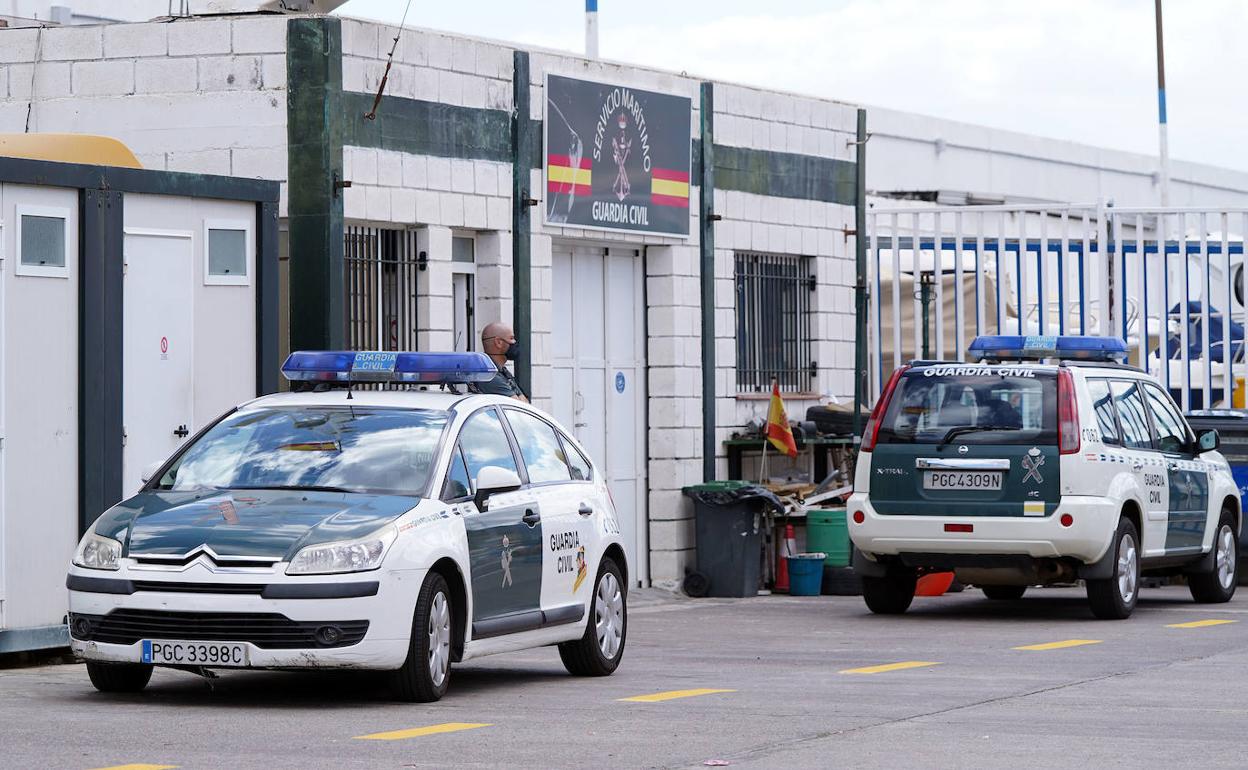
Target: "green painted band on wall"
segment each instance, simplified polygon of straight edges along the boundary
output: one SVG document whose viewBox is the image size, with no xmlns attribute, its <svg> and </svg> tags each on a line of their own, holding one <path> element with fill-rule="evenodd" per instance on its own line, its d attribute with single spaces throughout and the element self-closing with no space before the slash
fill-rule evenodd
<svg viewBox="0 0 1248 770">
<path fill-rule="evenodd" d="M 361 117 L 371 109 L 375 95 L 348 91 L 342 93 L 343 127 L 343 143 L 347 145 L 442 157 L 510 162 L 512 158 L 510 112 L 500 110 L 462 107 L 421 100 L 390 96 L 384 96 L 378 108 L 375 120 L 366 120 Z M 537 136 L 540 143 L 540 121 Z"/>
<path fill-rule="evenodd" d="M 511 113 L 498 109 L 461 107 L 391 95 L 383 97 L 374 122 L 359 118 L 371 109 L 374 93 L 342 92 L 341 99 L 344 116 L 342 141 L 344 145 L 460 159 L 512 162 Z M 849 206 L 856 203 L 857 175 L 855 162 L 793 153 L 760 150 L 714 144 L 715 188 L 768 196 L 812 200 Z M 534 168 L 542 168 L 543 121 L 529 120 L 530 156 L 535 159 Z M 701 140 L 691 139 L 691 179 L 698 179 L 701 172 Z"/>
</svg>

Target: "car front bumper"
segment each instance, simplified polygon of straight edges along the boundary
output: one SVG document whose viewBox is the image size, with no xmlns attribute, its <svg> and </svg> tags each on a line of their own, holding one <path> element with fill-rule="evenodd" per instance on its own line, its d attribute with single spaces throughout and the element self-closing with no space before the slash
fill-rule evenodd
<svg viewBox="0 0 1248 770">
<path fill-rule="evenodd" d="M 402 665 L 407 655 L 416 598 L 426 573 L 422 570 L 396 570 L 349 574 L 293 577 L 282 574 L 220 574 L 198 564 L 178 573 L 124 568 L 115 572 L 71 568 L 71 580 L 75 576 L 112 582 L 95 583 L 92 590 L 69 590 L 71 648 L 77 656 L 90 661 L 142 663 L 143 641 L 241 642 L 248 646 L 248 668 L 321 668 L 394 669 Z M 272 642 L 239 629 L 206 631 L 199 619 L 226 617 L 246 618 L 278 615 L 302 626 L 368 621 L 367 629 L 360 641 L 340 646 L 325 646 L 310 640 L 306 647 L 274 647 Z M 289 586 L 327 586 L 377 582 L 375 595 L 334 598 L 267 598 L 258 594 L 211 593 L 211 586 L 263 585 L 282 588 L 267 593 L 290 594 Z M 93 633 L 82 634 L 75 630 L 75 617 L 100 618 L 119 611 L 159 618 L 163 631 L 151 632 L 148 626 L 134 630 L 134 639 L 95 639 Z M 144 585 L 132 593 L 101 593 L 101 589 L 117 590 L 118 582 L 141 581 Z M 193 584 L 195 592 L 180 592 L 160 583 Z M 120 621 L 112 623 L 113 628 L 126 625 Z"/>
<path fill-rule="evenodd" d="M 882 515 L 876 512 L 866 493 L 856 492 L 849 499 L 847 509 L 849 533 L 854 546 L 864 553 L 876 555 L 923 554 L 946 554 L 1023 555 L 1035 558 L 1072 558 L 1085 563 L 1097 562 L 1106 552 L 1112 542 L 1122 506 L 1098 497 L 1064 496 L 1054 513 L 1041 517 L 930 516 L 922 515 Z M 972 532 L 946 531 L 946 524 L 972 525 Z M 1062 514 L 1069 514 L 1073 520 L 1070 526 L 1062 526 Z M 858 512 L 863 513 L 863 523 L 856 523 L 853 516 Z"/>
</svg>

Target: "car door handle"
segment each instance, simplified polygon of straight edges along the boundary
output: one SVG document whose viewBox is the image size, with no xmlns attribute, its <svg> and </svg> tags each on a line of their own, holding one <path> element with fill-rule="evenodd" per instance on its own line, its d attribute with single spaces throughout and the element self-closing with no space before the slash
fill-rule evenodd
<svg viewBox="0 0 1248 770">
<path fill-rule="evenodd" d="M 588 516 L 592 515 L 593 511 L 592 507 L 586 503 L 582 502 L 578 509 L 578 513 L 582 516 Z"/>
<path fill-rule="evenodd" d="M 184 438 L 189 435 L 189 431 L 186 425 L 182 424 L 177 427 L 173 432 L 174 435 L 180 438 Z"/>
<path fill-rule="evenodd" d="M 1142 470 L 1144 466 L 1142 462 L 1136 462 L 1132 464 L 1132 469 L 1137 472 Z"/>
<path fill-rule="evenodd" d="M 522 518 L 522 522 L 530 527 L 536 526 L 541 520 L 540 514 L 532 509 L 526 509 L 523 517 Z"/>
<path fill-rule="evenodd" d="M 1170 471 L 1176 471 L 1180 468 L 1177 463 L 1172 462 L 1168 464 L 1167 469 Z"/>
</svg>

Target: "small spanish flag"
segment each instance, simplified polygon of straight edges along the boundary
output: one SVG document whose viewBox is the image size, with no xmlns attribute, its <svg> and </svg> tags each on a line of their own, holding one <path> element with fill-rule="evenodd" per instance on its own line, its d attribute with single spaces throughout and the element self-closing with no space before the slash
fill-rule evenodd
<svg viewBox="0 0 1248 770">
<path fill-rule="evenodd" d="M 773 384 L 767 423 L 767 438 L 777 450 L 790 457 L 797 457 L 797 449 L 794 437 L 789 424 L 777 381 L 773 380 Z"/>
<path fill-rule="evenodd" d="M 589 195 L 591 191 L 592 161 L 586 157 L 575 159 L 567 155 L 549 154 L 547 161 L 547 180 L 549 193 L 568 193 L 578 195 Z"/>
<path fill-rule="evenodd" d="M 652 172 L 651 185 L 651 203 L 658 205 L 689 208 L 689 176 L 688 172 L 659 168 L 655 167 Z"/>
</svg>

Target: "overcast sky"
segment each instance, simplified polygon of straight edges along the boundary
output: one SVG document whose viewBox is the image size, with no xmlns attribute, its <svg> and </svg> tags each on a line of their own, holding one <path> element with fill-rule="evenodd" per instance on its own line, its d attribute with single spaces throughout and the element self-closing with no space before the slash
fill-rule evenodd
<svg viewBox="0 0 1248 770">
<path fill-rule="evenodd" d="M 708 77 L 920 113 L 1154 155 L 1158 144 L 1153 0 L 774 0 L 766 11 L 754 0 L 599 0 L 601 57 Z M 1164 0 L 1168 118 L 1172 158 L 1248 170 L 1248 0 Z M 407 24 L 577 52 L 584 49 L 584 0 L 472 0 L 468 3 L 413 0 Z M 338 13 L 398 23 L 406 0 L 349 0 Z"/>
</svg>

